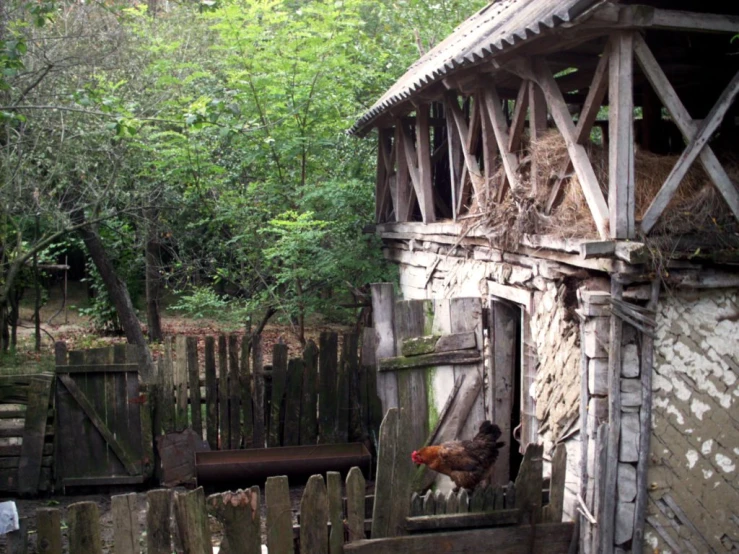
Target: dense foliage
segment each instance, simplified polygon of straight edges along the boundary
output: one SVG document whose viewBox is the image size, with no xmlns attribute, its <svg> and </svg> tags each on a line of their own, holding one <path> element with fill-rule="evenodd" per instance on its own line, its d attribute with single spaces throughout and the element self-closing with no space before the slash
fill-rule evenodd
<svg viewBox="0 0 739 554">
<path fill-rule="evenodd" d="M 94 229 L 127 287 L 143 297 L 145 275 L 158 277 L 180 297 L 175 306 L 196 315 L 230 314 L 240 324 L 248 317 L 279 313 L 292 322 L 300 336 L 306 315 L 347 316 L 338 306 L 351 305 L 367 283 L 389 278 L 377 241 L 361 231 L 373 218 L 374 142 L 345 136 L 352 123 L 419 55 L 483 3 L 478 0 L 379 0 L 209 0 L 183 4 L 94 2 L 6 0 L 0 8 L 0 314 L 7 323 L 33 257 L 83 227 Z M 103 295 L 94 314 L 109 322 Z"/>
</svg>

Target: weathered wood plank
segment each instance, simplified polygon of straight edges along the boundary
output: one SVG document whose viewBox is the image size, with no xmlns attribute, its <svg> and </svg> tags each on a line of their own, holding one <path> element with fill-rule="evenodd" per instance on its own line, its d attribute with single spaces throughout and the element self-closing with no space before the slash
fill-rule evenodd
<svg viewBox="0 0 739 554">
<path fill-rule="evenodd" d="M 204 492 L 202 486 L 193 491 L 175 494 L 174 503 L 174 515 L 184 550 L 189 554 L 212 554 L 211 536 L 206 509 Z"/>
<path fill-rule="evenodd" d="M 393 495 L 393 480 L 394 464 L 397 453 L 398 439 L 398 420 L 399 414 L 397 408 L 391 408 L 387 411 L 380 427 L 375 492 L 375 502 L 373 507 L 372 528 L 371 537 L 376 538 L 388 537 L 392 535 L 390 515 Z"/>
<path fill-rule="evenodd" d="M 20 461 L 18 468 L 18 494 L 23 495 L 31 495 L 37 493 L 39 488 L 39 483 L 49 406 L 52 383 L 51 379 L 32 379 L 28 394 L 28 406 L 26 411 L 21 450 Z"/>
<path fill-rule="evenodd" d="M 520 183 L 517 176 L 518 162 L 518 156 L 509 150 L 510 138 L 508 134 L 506 117 L 502 110 L 502 103 L 495 87 L 488 87 L 484 92 L 483 98 L 486 109 L 484 111 L 490 120 L 501 156 L 502 162 L 507 180 L 513 190 L 520 188 Z M 500 187 L 498 194 L 498 199 L 502 199 L 504 187 Z"/>
<path fill-rule="evenodd" d="M 265 392 L 264 387 L 264 370 L 261 335 L 252 335 L 252 342 L 253 407 L 254 420 L 253 447 L 262 449 L 265 445 L 265 430 L 264 411 L 263 411 Z"/>
<path fill-rule="evenodd" d="M 543 446 L 532 443 L 527 448 L 515 483 L 516 497 L 515 507 L 521 511 L 525 521 L 536 525 L 542 520 L 543 460 Z"/>
<path fill-rule="evenodd" d="M 241 390 L 240 363 L 239 354 L 238 335 L 231 333 L 228 337 L 229 365 L 229 409 L 230 431 L 230 449 L 238 449 L 241 444 L 242 435 L 241 422 L 241 408 L 240 404 L 242 391 Z"/>
<path fill-rule="evenodd" d="M 433 490 L 429 489 L 423 497 L 422 508 L 423 514 L 427 516 L 432 516 L 436 514 L 436 496 Z"/>
<path fill-rule="evenodd" d="M 253 445 L 254 421 L 252 392 L 253 378 L 251 371 L 251 331 L 246 331 L 242 339 L 240 349 L 241 353 L 239 377 L 240 385 L 240 399 L 242 415 L 242 426 L 243 448 L 251 448 Z"/>
<path fill-rule="evenodd" d="M 191 425 L 192 429 L 201 437 L 203 436 L 203 430 L 201 404 L 201 398 L 198 357 L 197 345 L 197 337 L 189 335 L 186 339 L 187 363 L 189 393 L 190 403 Z"/>
<path fill-rule="evenodd" d="M 338 368 L 336 390 L 337 403 L 336 422 L 336 442 L 345 443 L 349 441 L 349 435 L 351 411 L 355 406 L 350 406 L 350 383 L 351 377 L 350 373 L 352 368 L 356 368 L 357 350 L 358 348 L 356 335 L 344 334 L 342 338 L 341 358 Z"/>
<path fill-rule="evenodd" d="M 392 163 L 390 163 L 390 155 L 388 151 L 388 142 L 390 138 L 390 132 L 386 129 L 378 129 L 378 149 L 375 188 L 376 208 L 375 221 L 382 224 L 387 218 L 388 206 L 392 201 L 388 179 L 389 175 L 393 172 L 394 168 Z"/>
<path fill-rule="evenodd" d="M 455 513 L 448 513 L 440 515 L 411 517 L 406 519 L 406 527 L 409 532 L 425 532 L 439 530 L 453 530 L 496 527 L 518 524 L 522 513 L 517 509 L 511 509 L 492 512 L 468 513 L 463 514 Z"/>
<path fill-rule="evenodd" d="M 344 540 L 344 527 L 342 513 L 342 482 L 340 473 L 329 471 L 326 476 L 327 491 L 329 512 L 329 521 L 331 526 L 329 537 L 329 554 L 341 554 L 343 550 Z"/>
<path fill-rule="evenodd" d="M 383 358 L 379 360 L 379 372 L 392 372 L 406 370 L 413 370 L 442 365 L 467 365 L 480 363 L 482 359 L 478 351 L 474 350 L 461 350 L 455 351 L 437 353 L 406 357 Z"/>
<path fill-rule="evenodd" d="M 208 511 L 216 517 L 223 525 L 224 536 L 220 551 L 224 554 L 235 554 L 242 553 L 249 554 L 261 552 L 261 532 L 260 499 L 259 487 L 255 486 L 249 489 L 212 495 L 208 497 L 207 502 Z M 207 544 L 207 553 L 212 553 L 212 546 Z M 277 549 L 273 550 L 270 544 L 270 551 L 277 552 L 284 552 Z M 290 516 L 290 512 L 288 507 L 288 519 Z M 197 554 L 201 554 L 198 549 Z"/>
<path fill-rule="evenodd" d="M 433 197 L 434 192 L 432 188 L 432 175 L 430 141 L 429 116 L 430 105 L 426 104 L 422 104 L 416 108 L 417 115 L 416 120 L 416 136 L 417 146 L 416 150 L 418 166 L 418 185 L 416 189 L 416 195 L 418 199 L 422 215 L 422 219 L 424 223 L 433 223 L 436 219 Z"/>
<path fill-rule="evenodd" d="M 366 484 L 364 476 L 359 468 L 355 467 L 349 471 L 346 481 L 346 496 L 347 500 L 346 515 L 346 523 L 349 543 L 365 539 L 364 523 L 366 510 L 365 492 L 366 488 Z"/>
<path fill-rule="evenodd" d="M 28 527 L 26 518 L 21 517 L 19 520 L 19 529 L 11 532 L 7 534 L 7 554 L 28 554 Z"/>
<path fill-rule="evenodd" d="M 71 504 L 67 507 L 67 518 L 69 545 L 69 551 L 78 554 L 102 554 L 102 547 L 99 518 L 99 511 L 97 503 L 88 501 Z"/>
<path fill-rule="evenodd" d="M 395 133 L 394 138 L 396 162 L 396 172 L 395 177 L 396 199 L 395 205 L 396 217 L 396 221 L 408 221 L 412 212 L 414 194 L 410 178 L 409 168 L 405 151 L 405 143 L 403 130 L 404 124 L 399 117 L 395 123 Z"/>
<path fill-rule="evenodd" d="M 304 491 L 300 506 L 301 519 L 300 526 L 300 545 L 301 554 L 323 554 L 327 553 L 328 537 L 328 531 L 327 522 L 329 518 L 329 509 L 327 493 L 323 478 L 319 475 L 314 475 L 309 479 Z"/>
<path fill-rule="evenodd" d="M 300 427 L 300 445 L 316 444 L 318 427 L 317 414 L 316 408 L 318 403 L 317 389 L 318 377 L 318 349 L 314 341 L 309 340 L 303 352 L 303 371 L 301 416 Z"/>
<path fill-rule="evenodd" d="M 219 414 L 220 436 L 219 446 L 222 450 L 230 448 L 230 421 L 228 405 L 229 401 L 228 376 L 228 363 L 227 340 L 225 335 L 218 335 L 218 378 Z"/>
<path fill-rule="evenodd" d="M 491 545 L 495 545 L 495 554 L 568 554 L 573 527 L 573 523 L 562 523 L 558 524 L 537 524 L 535 536 L 529 526 L 519 526 L 439 533 L 360 541 L 344 546 L 344 552 L 362 554 L 427 554 L 431 552 L 438 552 L 440 548 L 445 548 L 458 554 L 488 554 L 491 550 Z"/>
<path fill-rule="evenodd" d="M 305 366 L 303 360 L 299 358 L 295 358 L 288 361 L 288 368 L 287 381 L 284 405 L 284 431 L 283 446 L 298 446 L 300 443 L 300 433 L 301 413 L 303 374 Z"/>
<path fill-rule="evenodd" d="M 206 421 L 207 439 L 211 449 L 218 450 L 218 388 L 216 368 L 215 341 L 214 337 L 209 336 L 205 338 L 205 378 L 206 400 Z"/>
<path fill-rule="evenodd" d="M 36 513 L 37 548 L 38 554 L 62 554 L 61 510 L 55 508 L 39 508 Z M 151 554 L 161 554 L 153 552 L 150 551 Z M 166 553 L 171 554 L 171 552 Z"/>
<path fill-rule="evenodd" d="M 282 436 L 281 419 L 283 415 L 280 410 L 283 404 L 287 382 L 288 348 L 286 344 L 275 344 L 273 350 L 272 389 L 268 443 L 271 447 L 280 446 Z"/>
<path fill-rule="evenodd" d="M 116 554 L 139 554 L 140 550 L 139 545 L 139 541 L 140 533 L 138 521 L 137 496 L 134 492 L 130 494 L 113 496 L 111 499 L 111 508 L 113 519 L 113 535 Z"/>
<path fill-rule="evenodd" d="M 275 552 L 279 554 L 293 554 L 292 518 L 288 479 L 286 476 L 268 478 L 265 485 L 265 499 L 267 510 L 266 516 L 267 532 L 267 547 L 270 552 Z"/>
<path fill-rule="evenodd" d="M 634 104 L 633 95 L 633 33 L 615 33 L 611 38 L 609 69 L 609 203 L 611 237 L 617 239 L 633 239 L 635 234 L 634 212 L 635 208 L 634 142 L 633 119 Z"/>
<path fill-rule="evenodd" d="M 376 359 L 393 357 L 396 353 L 395 333 L 394 322 L 395 299 L 394 286 L 390 283 L 372 284 L 372 298 L 374 326 L 376 337 Z M 376 377 L 377 381 L 377 393 L 381 401 L 383 415 L 390 409 L 398 407 L 398 399 L 397 376 L 392 373 L 378 373 Z"/>
<path fill-rule="evenodd" d="M 562 521 L 563 513 L 565 486 L 567 466 L 567 453 L 565 444 L 561 443 L 557 445 L 552 461 L 552 468 L 550 484 L 549 508 L 548 513 L 551 522 L 557 523 Z"/>
<path fill-rule="evenodd" d="M 338 377 L 338 334 L 330 332 L 324 332 L 320 334 L 319 345 L 319 442 L 324 444 L 338 442 L 338 416 L 339 402 L 337 397 Z"/>
<path fill-rule="evenodd" d="M 161 411 L 162 432 L 167 433 L 175 431 L 176 421 L 175 396 L 174 389 L 174 371 L 172 357 L 172 339 L 168 335 L 164 342 L 164 356 L 161 360 L 161 365 L 159 373 L 160 381 L 158 409 Z"/>
<path fill-rule="evenodd" d="M 543 137 L 548 129 L 546 100 L 541 89 L 535 82 L 528 81 L 528 93 L 530 108 L 530 120 L 529 125 L 531 142 L 535 143 Z M 532 156 L 531 166 L 532 184 L 532 194 L 537 195 L 539 190 L 542 190 L 547 183 L 546 177 L 539 176 L 538 161 L 536 156 Z"/>
<path fill-rule="evenodd" d="M 188 402 L 187 393 L 188 383 L 187 360 L 187 338 L 181 335 L 175 336 L 175 357 L 173 365 L 174 369 L 174 383 L 176 394 L 176 430 L 181 431 L 188 427 Z"/>
<path fill-rule="evenodd" d="M 73 374 L 82 373 L 86 374 L 91 373 L 135 373 L 139 371 L 139 367 L 138 364 L 126 363 L 106 363 L 102 364 L 84 364 L 57 366 L 56 373 Z"/>
<path fill-rule="evenodd" d="M 171 554 L 173 550 L 171 545 L 172 539 L 171 525 L 172 507 L 172 491 L 164 489 L 147 491 L 147 504 L 146 525 L 147 531 L 146 536 L 147 554 Z"/>
</svg>

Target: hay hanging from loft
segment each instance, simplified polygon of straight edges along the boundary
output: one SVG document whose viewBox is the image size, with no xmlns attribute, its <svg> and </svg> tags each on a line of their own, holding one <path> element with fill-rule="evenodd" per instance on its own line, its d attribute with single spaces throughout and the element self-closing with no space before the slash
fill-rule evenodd
<svg viewBox="0 0 739 554">
<path fill-rule="evenodd" d="M 481 199 L 475 198 L 471 211 L 483 213 L 480 223 L 489 230 L 491 241 L 499 246 L 512 246 L 519 242 L 523 234 L 550 234 L 565 238 L 598 238 L 597 230 L 575 172 L 571 169 L 565 182 L 561 200 L 548 216 L 544 214 L 544 209 L 557 176 L 569 159 L 564 139 L 555 129 L 528 145 L 529 156 L 521 162 L 518 176 L 520 185 L 517 190 L 508 190 L 501 202 L 496 202 L 493 192 L 504 177 L 502 168 L 493 177 Z M 736 232 L 737 223 L 727 205 L 697 160 L 686 175 L 672 200 L 651 232 L 651 237 L 660 237 L 689 234 Z M 635 153 L 635 217 L 640 220 L 678 160 L 678 156 L 663 156 L 637 149 Z M 608 152 L 598 145 L 589 142 L 586 149 L 604 196 L 608 199 Z M 723 165 L 732 180 L 739 181 L 739 159 L 730 159 Z M 532 192 L 531 169 L 531 158 L 536 158 L 538 182 L 544 184 L 535 196 Z"/>
</svg>

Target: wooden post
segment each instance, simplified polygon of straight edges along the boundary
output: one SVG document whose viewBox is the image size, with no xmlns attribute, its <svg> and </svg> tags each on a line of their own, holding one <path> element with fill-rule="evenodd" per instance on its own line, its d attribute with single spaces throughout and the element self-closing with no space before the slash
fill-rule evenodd
<svg viewBox="0 0 739 554">
<path fill-rule="evenodd" d="M 645 520 L 649 494 L 648 489 L 648 471 L 650 451 L 652 416 L 652 382 L 654 347 L 654 341 L 648 334 L 642 334 L 641 363 L 641 388 L 642 404 L 640 410 L 640 429 L 639 460 L 637 466 L 637 489 L 635 507 L 634 534 L 632 544 L 632 554 L 641 554 L 643 550 Z M 656 313 L 659 301 L 660 279 L 652 281 L 650 299 L 646 309 Z"/>
<path fill-rule="evenodd" d="M 547 111 L 546 100 L 541 89 L 536 83 L 529 81 L 528 88 L 530 111 L 530 133 L 532 144 L 541 139 L 547 130 Z M 539 178 L 538 171 L 538 163 L 535 155 L 531 160 L 532 190 L 531 192 L 534 196 L 547 184 Z"/>
<path fill-rule="evenodd" d="M 609 207 L 611 239 L 633 239 L 635 235 L 634 211 L 635 207 L 633 114 L 634 110 L 633 91 L 633 33 L 619 33 L 612 36 L 611 40 L 609 70 L 609 130 L 610 134 L 609 153 Z"/>
<path fill-rule="evenodd" d="M 521 510 L 528 523 L 534 524 L 542 522 L 542 501 L 543 479 L 542 473 L 543 465 L 543 446 L 532 443 L 527 447 L 515 484 L 516 494 L 515 507 Z"/>
<path fill-rule="evenodd" d="M 284 416 L 282 409 L 287 381 L 288 351 L 287 345 L 279 343 L 274 345 L 273 352 L 272 388 L 268 443 L 270 447 L 274 447 L 281 446 L 282 430 L 281 424 Z"/>
<path fill-rule="evenodd" d="M 102 547 L 99 520 L 99 512 L 98 505 L 94 502 L 80 502 L 68 505 L 67 519 L 69 543 L 69 551 L 78 554 L 102 554 Z"/>
<path fill-rule="evenodd" d="M 318 372 L 318 349 L 314 341 L 309 340 L 303 352 L 303 363 L 304 367 L 303 371 L 302 394 L 301 416 L 300 429 L 300 445 L 316 444 L 318 427 L 317 416 L 317 406 L 318 398 L 317 394 Z"/>
<path fill-rule="evenodd" d="M 115 550 L 116 554 L 139 554 L 140 550 L 139 545 L 139 541 L 140 533 L 138 519 L 137 496 L 134 492 L 130 494 L 113 496 L 111 499 L 111 507 L 113 519 L 113 529 Z"/>
<path fill-rule="evenodd" d="M 248 554 L 261 552 L 261 544 L 260 492 L 258 486 L 254 486 L 250 489 L 211 495 L 207 501 L 208 510 L 223 524 L 224 537 L 222 548 L 222 552 L 234 554 L 243 553 Z M 208 542 L 207 547 L 208 554 L 212 554 L 212 546 Z M 206 516 L 205 526 L 208 525 Z M 200 554 L 200 550 L 196 550 L 197 554 Z M 209 532 L 207 539 L 210 540 Z"/>
<path fill-rule="evenodd" d="M 218 387 L 216 369 L 215 344 L 215 338 L 208 335 L 205 339 L 205 378 L 206 400 L 207 439 L 211 450 L 218 450 L 218 415 L 217 411 L 218 399 Z"/>
<path fill-rule="evenodd" d="M 254 433 L 253 445 L 256 449 L 265 447 L 265 434 L 264 403 L 264 370 L 262 348 L 261 335 L 253 335 L 252 340 L 253 395 Z"/>
<path fill-rule="evenodd" d="M 290 554 L 294 552 L 291 505 L 288 480 L 286 476 L 279 477 L 269 477 L 266 482 L 265 488 L 267 542 L 268 551 L 280 554 Z"/>
<path fill-rule="evenodd" d="M 160 489 L 147 492 L 147 501 L 148 507 L 146 517 L 146 524 L 147 532 L 146 536 L 147 550 L 147 554 L 171 554 L 173 550 L 171 544 L 172 535 L 170 522 L 171 520 L 172 490 Z"/>
<path fill-rule="evenodd" d="M 212 554 L 211 535 L 206 510 L 203 487 L 199 487 L 193 491 L 175 494 L 174 507 L 175 517 L 179 533 L 186 554 Z"/>
<path fill-rule="evenodd" d="M 424 223 L 432 223 L 436 221 L 433 196 L 434 192 L 432 188 L 432 175 L 430 141 L 429 114 L 430 106 L 427 104 L 423 104 L 417 107 L 416 126 L 417 154 L 419 181 L 419 186 L 417 190 L 417 196 L 421 210 Z"/>
<path fill-rule="evenodd" d="M 396 217 L 396 222 L 404 222 L 409 220 L 409 214 L 412 213 L 412 189 L 405 150 L 403 135 L 403 124 L 401 119 L 395 120 L 395 133 L 394 138 L 396 161 L 396 196 L 397 200 L 395 205 Z"/>
<path fill-rule="evenodd" d="M 300 509 L 301 516 L 300 529 L 300 538 L 301 554 L 323 554 L 327 553 L 328 537 L 327 523 L 329 519 L 329 511 L 327 493 L 323 478 L 319 475 L 312 475 L 308 481 L 301 500 Z"/>
<path fill-rule="evenodd" d="M 344 529 L 342 513 L 342 485 L 341 474 L 338 472 L 328 471 L 326 478 L 329 513 L 329 520 L 331 527 L 329 537 L 329 554 L 341 554 L 343 550 L 344 540 Z"/>
<path fill-rule="evenodd" d="M 616 499 L 616 488 L 621 422 L 621 378 L 622 322 L 620 318 L 615 315 L 611 315 L 610 325 L 608 369 L 608 408 L 609 418 L 605 470 L 603 514 L 600 526 L 601 530 L 601 540 L 599 552 L 606 554 L 613 552 L 614 546 Z M 611 297 L 615 300 L 622 300 L 623 294 L 623 286 L 613 278 L 611 284 Z"/>
<path fill-rule="evenodd" d="M 562 522 L 567 464 L 567 451 L 564 443 L 560 443 L 556 447 L 551 466 L 552 468 L 550 484 L 550 496 L 548 508 L 549 521 L 556 523 Z"/>
<path fill-rule="evenodd" d="M 160 368 L 159 372 L 160 382 L 158 408 L 161 414 L 162 432 L 166 434 L 175 430 L 176 422 L 173 367 L 171 353 L 172 345 L 172 341 L 171 337 L 166 337 L 164 344 L 164 355 L 163 359 L 160 358 Z"/>
<path fill-rule="evenodd" d="M 366 484 L 364 476 L 359 468 L 353 466 L 348 475 L 346 481 L 347 509 L 346 519 L 348 531 L 348 542 L 353 542 L 359 540 L 365 539 L 364 518 L 365 520 L 365 498 Z"/>
<path fill-rule="evenodd" d="M 18 471 L 18 493 L 22 496 L 37 494 L 39 487 L 45 434 L 49 409 L 49 403 L 52 386 L 52 378 L 40 376 L 31 379 L 28 391 L 28 397 Z"/>
<path fill-rule="evenodd" d="M 319 442 L 324 444 L 337 443 L 338 435 L 338 425 L 337 421 L 338 409 L 337 387 L 338 383 L 338 337 L 336 333 L 323 332 L 320 336 L 319 343 L 319 407 L 318 411 L 319 423 Z"/>
<path fill-rule="evenodd" d="M 61 513 L 59 509 L 53 508 L 39 508 L 36 512 L 37 548 L 38 554 L 62 554 Z"/>
<path fill-rule="evenodd" d="M 302 397 L 302 388 L 304 373 L 304 363 L 302 359 L 298 358 L 289 360 L 288 365 L 287 380 L 284 407 L 284 425 L 283 446 L 298 446 L 300 443 L 300 425 Z"/>
<path fill-rule="evenodd" d="M 381 538 L 392 536 L 390 526 L 390 510 L 393 494 L 393 470 L 397 447 L 398 419 L 398 408 L 391 408 L 387 411 L 380 427 L 375 493 L 375 500 L 373 508 L 372 527 L 371 539 Z"/>
<path fill-rule="evenodd" d="M 388 175 L 392 170 L 386 166 L 385 160 L 388 130 L 378 129 L 378 146 L 376 171 L 375 194 L 375 219 L 376 223 L 383 223 L 385 220 L 387 199 L 390 195 L 388 184 Z"/>
<path fill-rule="evenodd" d="M 19 518 L 19 530 L 11 532 L 7 534 L 7 538 L 8 554 L 27 554 L 28 550 L 28 532 L 26 518 Z M 36 315 L 38 318 L 38 311 Z"/>
<path fill-rule="evenodd" d="M 241 408 L 240 404 L 241 396 L 240 362 L 239 357 L 238 336 L 232 333 L 228 338 L 229 366 L 229 409 L 230 431 L 230 449 L 239 449 L 241 442 Z"/>
<path fill-rule="evenodd" d="M 580 321 L 580 334 L 581 356 L 580 363 L 580 408 L 579 412 L 580 434 L 580 485 L 579 490 L 581 498 L 587 502 L 587 493 L 589 476 L 588 469 L 588 448 L 592 434 L 594 438 L 594 430 L 589 429 L 588 420 L 589 388 L 588 382 L 589 378 L 589 359 L 586 352 L 585 343 L 586 332 L 585 327 L 585 321 Z M 592 526 L 584 514 L 580 514 L 579 519 L 580 526 L 579 549 L 582 554 L 590 554 Z M 584 307 L 580 304 L 580 308 Z"/>
<path fill-rule="evenodd" d="M 344 353 L 343 357 L 345 361 L 348 384 L 348 441 L 355 441 L 367 436 L 366 417 L 367 404 L 366 391 L 366 377 L 365 368 L 360 366 L 359 349 L 359 337 L 355 332 L 344 337 Z"/>
<path fill-rule="evenodd" d="M 192 428 L 202 440 L 203 432 L 201 402 L 201 396 L 199 376 L 200 374 L 199 370 L 197 344 L 197 337 L 192 336 L 186 338 L 187 360 L 187 366 L 189 381 L 189 387 L 190 405 Z"/>
<path fill-rule="evenodd" d="M 243 448 L 250 448 L 253 444 L 253 433 L 254 429 L 253 412 L 252 386 L 253 380 L 251 373 L 251 334 L 248 330 L 242 338 L 241 347 L 241 355 L 240 376 L 241 402 L 243 425 Z"/>
<path fill-rule="evenodd" d="M 395 300 L 394 287 L 391 283 L 371 284 L 372 290 L 372 302 L 375 333 L 377 338 L 376 347 L 376 358 L 379 367 L 379 359 L 395 356 L 396 351 L 394 321 Z M 377 391 L 382 403 L 382 413 L 385 414 L 389 409 L 398 407 L 398 387 L 396 374 L 392 372 L 377 373 Z"/>
<path fill-rule="evenodd" d="M 219 405 L 220 443 L 220 448 L 225 450 L 230 448 L 230 421 L 228 405 L 229 404 L 228 373 L 228 362 L 227 341 L 225 335 L 219 335 L 218 340 L 218 369 L 219 391 Z"/>
<path fill-rule="evenodd" d="M 341 443 L 345 443 L 349 441 L 349 431 L 350 411 L 357 406 L 350 406 L 350 379 L 352 370 L 349 365 L 352 357 L 356 360 L 357 354 L 357 345 L 356 336 L 344 334 L 343 337 L 340 362 L 338 367 L 338 371 L 336 389 L 337 405 L 336 428 L 336 442 Z"/>
<path fill-rule="evenodd" d="M 185 336 L 177 336 L 175 339 L 175 351 L 176 357 L 174 361 L 174 383 L 176 391 L 176 430 L 181 431 L 188 427 L 188 400 L 187 389 L 188 385 L 187 360 L 187 340 Z"/>
</svg>

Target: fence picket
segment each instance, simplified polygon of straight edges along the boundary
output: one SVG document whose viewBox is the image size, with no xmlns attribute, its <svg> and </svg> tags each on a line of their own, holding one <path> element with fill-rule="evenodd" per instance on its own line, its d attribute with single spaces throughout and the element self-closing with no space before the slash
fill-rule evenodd
<svg viewBox="0 0 739 554">
<path fill-rule="evenodd" d="M 198 351 L 197 350 L 198 344 L 197 337 L 191 336 L 186 338 L 187 361 L 191 422 L 191 427 L 198 435 L 202 440 L 203 434 L 200 382 L 199 375 Z"/>
<path fill-rule="evenodd" d="M 251 341 L 250 336 L 247 332 L 243 337 L 241 345 L 241 363 L 240 374 L 241 396 L 241 402 L 243 425 L 243 443 L 245 449 L 253 446 L 253 413 L 251 363 L 250 364 L 251 346 Z"/>
<path fill-rule="evenodd" d="M 482 487 L 478 487 L 474 490 L 470 500 L 470 512 L 482 512 L 484 508 L 485 499 L 484 495 L 486 495 Z"/>
<path fill-rule="evenodd" d="M 271 447 L 276 447 L 281 445 L 282 431 L 282 412 L 281 407 L 283 403 L 284 399 L 287 381 L 288 349 L 287 345 L 279 343 L 274 345 L 273 352 L 272 385 L 268 445 Z"/>
<path fill-rule="evenodd" d="M 338 399 L 337 412 L 337 442 L 348 442 L 350 436 L 354 437 L 359 435 L 355 430 L 359 420 L 353 412 L 358 406 L 358 395 L 353 382 L 356 376 L 358 348 L 356 335 L 350 334 L 344 334 L 342 338 L 341 360 L 337 378 L 337 395 Z"/>
<path fill-rule="evenodd" d="M 206 424 L 207 438 L 210 448 L 215 451 L 218 447 L 218 388 L 216 368 L 215 341 L 214 337 L 210 336 L 205 338 L 205 368 L 206 408 Z"/>
<path fill-rule="evenodd" d="M 225 335 L 219 335 L 218 340 L 218 366 L 219 388 L 219 406 L 220 446 L 221 450 L 230 448 L 230 422 L 228 404 L 229 397 L 228 388 L 228 360 L 227 343 Z"/>
<path fill-rule="evenodd" d="M 232 333 L 228 338 L 229 364 L 229 409 L 230 431 L 230 449 L 238 449 L 241 442 L 241 426 L 240 422 L 241 414 L 241 408 L 240 404 L 241 396 L 241 382 L 239 374 L 240 364 L 239 357 L 238 336 Z"/>
<path fill-rule="evenodd" d="M 365 494 L 366 488 L 366 481 L 360 469 L 356 467 L 352 467 L 348 474 L 346 482 L 346 495 L 347 499 L 346 518 L 348 530 L 348 542 L 352 542 L 364 539 L 365 535 L 364 522 L 365 518 L 366 506 Z"/>
<path fill-rule="evenodd" d="M 116 554 L 137 554 L 140 552 L 139 545 L 139 537 L 140 535 L 138 521 L 137 496 L 134 492 L 130 494 L 118 495 L 111 497 L 111 508 L 113 520 L 113 529 L 115 550 Z"/>
<path fill-rule="evenodd" d="M 252 343 L 253 407 L 254 420 L 253 445 L 256 449 L 265 447 L 265 421 L 263 409 L 265 393 L 264 384 L 264 370 L 262 354 L 262 343 L 260 334 L 252 336 Z"/>
<path fill-rule="evenodd" d="M 283 446 L 298 446 L 300 443 L 300 425 L 302 394 L 304 363 L 302 359 L 296 358 L 290 360 L 288 364 L 288 370 L 286 390 L 284 404 L 284 427 Z"/>
<path fill-rule="evenodd" d="M 176 493 L 174 503 L 174 514 L 183 549 L 188 554 L 212 554 L 211 536 L 205 505 L 204 489 L 200 487 L 193 491 L 184 493 Z"/>
<path fill-rule="evenodd" d="M 435 493 L 436 515 L 446 514 L 446 498 L 442 491 L 438 490 Z"/>
<path fill-rule="evenodd" d="M 267 540 L 267 547 L 269 552 L 275 554 L 293 554 L 294 550 L 293 540 L 291 508 L 288 479 L 285 475 L 277 477 L 269 477 L 266 482 L 265 489 Z"/>
<path fill-rule="evenodd" d="M 329 511 L 327 493 L 322 475 L 313 475 L 309 479 L 304 491 L 300 506 L 301 517 L 300 522 L 300 554 L 326 554 L 328 541 L 328 529 L 327 524 L 329 517 Z"/>
<path fill-rule="evenodd" d="M 337 417 L 338 413 L 337 390 L 338 368 L 338 337 L 336 333 L 325 332 L 320 334 L 319 345 L 319 424 L 319 442 L 323 444 L 329 444 L 337 441 L 338 432 Z"/>
<path fill-rule="evenodd" d="M 207 498 L 207 508 L 223 525 L 223 544 L 228 546 L 227 552 L 243 554 L 260 554 L 261 548 L 260 487 L 254 486 L 249 489 L 212 495 Z M 212 546 L 208 543 L 208 554 L 212 553 Z M 226 548 L 222 547 L 225 553 Z"/>
<path fill-rule="evenodd" d="M 53 508 L 39 508 L 36 513 L 37 545 L 38 554 L 62 554 L 61 513 L 59 509 Z"/>
<path fill-rule="evenodd" d="M 67 519 L 69 543 L 69 551 L 78 554 L 102 554 L 102 547 L 99 520 L 99 511 L 98 506 L 95 502 L 87 501 L 72 504 L 68 506 Z"/>
<path fill-rule="evenodd" d="M 315 409 L 317 402 L 317 392 L 318 372 L 317 374 L 318 350 L 316 344 L 311 340 L 309 340 L 303 352 L 303 359 L 304 365 L 302 389 L 301 419 L 300 428 L 300 445 L 316 444 L 318 423 L 317 420 L 317 413 Z"/>
<path fill-rule="evenodd" d="M 470 501 L 469 494 L 466 489 L 461 489 L 458 494 L 458 513 L 462 514 L 470 512 Z"/>
<path fill-rule="evenodd" d="M 329 550 L 330 554 L 341 554 L 343 550 L 344 540 L 344 532 L 342 512 L 342 482 L 340 472 L 328 471 L 326 478 L 329 513 L 329 519 L 331 526 L 329 537 Z"/>
<path fill-rule="evenodd" d="M 432 490 L 428 490 L 423 498 L 423 515 L 436 515 L 436 498 L 434 493 Z"/>
<path fill-rule="evenodd" d="M 166 434 L 174 431 L 176 426 L 173 365 L 171 354 L 172 350 L 172 338 L 166 336 L 164 346 L 164 357 L 159 371 L 160 379 L 160 383 L 158 408 L 161 413 L 162 432 Z"/>
<path fill-rule="evenodd" d="M 187 384 L 188 380 L 187 365 L 187 340 L 185 336 L 177 336 L 175 339 L 175 355 L 173 375 L 176 394 L 176 430 L 181 431 L 188 427 L 188 397 Z"/>
<path fill-rule="evenodd" d="M 160 489 L 158 490 L 152 490 L 147 492 L 147 511 L 146 518 L 147 532 L 146 536 L 147 550 L 147 554 L 171 554 L 173 550 L 171 545 L 172 541 L 171 522 L 172 511 L 171 507 L 172 503 L 172 491 L 167 489 Z"/>
<path fill-rule="evenodd" d="M 459 509 L 459 497 L 454 491 L 450 491 L 446 497 L 446 512 L 444 513 L 450 514 L 454 514 L 458 513 Z"/>
</svg>

